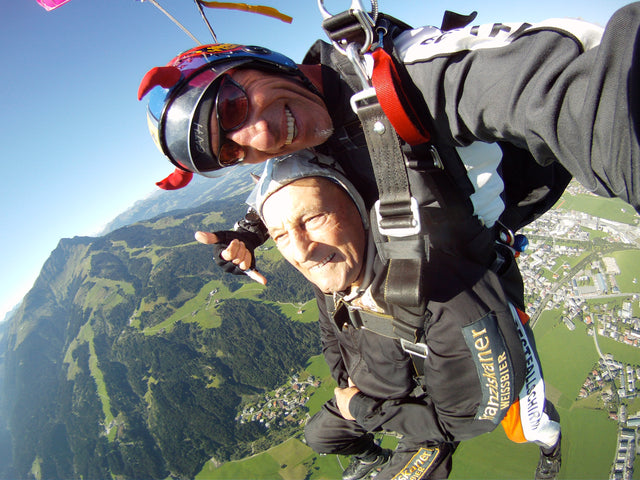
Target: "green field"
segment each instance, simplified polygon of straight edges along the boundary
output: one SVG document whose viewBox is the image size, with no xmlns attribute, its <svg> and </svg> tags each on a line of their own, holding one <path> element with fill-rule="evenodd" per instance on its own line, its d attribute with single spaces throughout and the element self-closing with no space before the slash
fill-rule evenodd
<svg viewBox="0 0 640 480">
<path fill-rule="evenodd" d="M 616 443 L 617 425 L 608 419 L 607 411 L 598 410 L 598 401 L 576 401 L 577 394 L 586 376 L 598 359 L 593 340 L 586 334 L 584 325 L 578 323 L 576 330 L 570 332 L 559 320 L 559 312 L 550 311 L 542 315 L 534 331 L 548 386 L 548 393 L 558 408 L 562 418 L 563 436 L 563 463 L 561 479 L 603 479 L 608 477 Z M 349 459 L 332 456 L 318 456 L 296 438 L 265 452 L 242 461 L 230 462 L 216 469 L 212 464 L 207 464 L 197 479 L 272 479 L 276 480 L 341 479 L 340 462 L 345 466 Z M 454 457 L 454 466 L 450 479 L 501 479 L 508 480 L 532 478 L 538 459 L 538 447 L 530 444 L 516 444 L 508 440 L 500 426 L 493 432 L 462 443 Z M 638 360 L 638 350 L 600 337 L 602 351 L 610 351 L 623 361 L 626 356 Z M 316 391 L 307 404 L 311 414 L 315 413 L 327 399 L 333 395 L 333 381 L 323 381 L 322 387 Z M 329 371 L 322 357 L 311 358 L 306 372 L 324 380 L 330 379 Z M 384 443 L 392 448 L 396 439 L 387 437 Z"/>
<path fill-rule="evenodd" d="M 323 404 L 328 400 L 333 397 L 334 391 L 336 384 L 331 377 L 329 369 L 322 355 L 311 358 L 307 367 L 308 372 L 318 378 L 322 381 L 321 387 L 317 389 L 308 401 L 306 405 L 309 410 L 309 414 L 312 415 L 319 411 Z"/>
<path fill-rule="evenodd" d="M 298 439 L 291 439 L 264 452 L 240 461 L 230 462 L 216 468 L 209 462 L 195 479 L 228 480 L 270 480 L 274 479 L 291 480 L 305 479 L 324 480 L 340 478 L 342 470 L 339 463 L 339 459 L 333 456 L 317 457 L 311 449 Z M 340 459 L 344 463 L 345 459 Z"/>
<path fill-rule="evenodd" d="M 640 219 L 634 209 L 622 200 L 616 198 L 612 199 L 583 194 L 573 196 L 571 195 L 564 195 L 555 207 L 565 210 L 574 210 L 588 213 L 591 215 L 633 225 L 636 225 Z"/>
<path fill-rule="evenodd" d="M 550 398 L 557 406 L 565 408 L 571 407 L 588 373 L 598 360 L 598 355 L 592 338 L 586 334 L 586 326 L 581 323 L 576 323 L 576 330 L 570 332 L 560 320 L 559 316 L 553 313 L 545 312 L 534 329 L 538 351 L 542 365 L 546 382 L 562 394 L 559 398 Z M 539 327 L 545 327 L 545 334 L 538 334 Z"/>
<path fill-rule="evenodd" d="M 304 304 L 294 304 L 290 303 L 282 304 L 283 303 L 277 304 L 284 315 L 288 316 L 288 317 L 297 321 L 307 323 L 316 322 L 318 318 L 318 309 L 315 300 L 311 300 Z"/>
<path fill-rule="evenodd" d="M 621 292 L 640 292 L 640 284 L 637 280 L 640 279 L 640 251 L 636 250 L 628 250 L 626 251 L 620 251 L 612 254 L 619 266 L 627 266 L 631 268 L 621 268 L 621 274 L 615 277 Z"/>
</svg>

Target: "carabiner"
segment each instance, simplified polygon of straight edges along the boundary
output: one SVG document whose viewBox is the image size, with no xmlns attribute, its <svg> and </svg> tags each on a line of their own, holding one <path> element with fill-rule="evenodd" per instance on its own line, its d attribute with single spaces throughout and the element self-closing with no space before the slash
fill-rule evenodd
<svg viewBox="0 0 640 480">
<path fill-rule="evenodd" d="M 327 11 L 326 7 L 324 5 L 324 0 L 317 0 L 320 11 L 324 20 L 328 19 L 334 15 Z M 361 0 L 352 0 L 350 10 L 358 11 L 367 12 Z M 377 19 L 378 10 L 377 9 L 377 0 L 372 0 L 372 13 L 371 17 L 374 23 Z"/>
<path fill-rule="evenodd" d="M 323 27 L 331 39 L 335 47 L 342 53 L 346 55 L 346 48 L 350 41 L 349 39 L 336 37 L 325 27 L 328 23 L 327 21 L 340 19 L 337 23 L 343 22 L 342 18 L 346 16 L 355 18 L 364 36 L 363 44 L 358 46 L 360 55 L 364 55 L 369 49 L 373 43 L 374 37 L 374 27 L 378 17 L 377 0 L 371 0 L 372 8 L 372 12 L 370 15 L 365 9 L 362 0 L 352 0 L 350 9 L 340 14 L 334 15 L 328 12 L 324 4 L 324 0 L 317 0 L 319 9 L 323 18 Z M 346 31 L 352 32 L 351 29 Z"/>
</svg>

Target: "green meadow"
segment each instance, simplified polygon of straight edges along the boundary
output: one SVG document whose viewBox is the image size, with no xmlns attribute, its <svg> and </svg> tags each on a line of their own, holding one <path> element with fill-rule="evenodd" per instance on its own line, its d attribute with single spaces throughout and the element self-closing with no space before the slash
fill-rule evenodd
<svg viewBox="0 0 640 480">
<path fill-rule="evenodd" d="M 586 334 L 584 325 L 578 324 L 576 330 L 570 331 L 560 322 L 560 312 L 546 312 L 540 319 L 534 331 L 548 386 L 548 395 L 554 402 L 561 416 L 563 432 L 563 465 L 560 478 L 593 480 L 608 478 L 610 466 L 615 454 L 617 424 L 608 419 L 608 412 L 601 410 L 600 402 L 577 400 L 577 394 L 586 376 L 598 359 L 593 340 Z M 209 462 L 198 475 L 197 479 L 267 479 L 272 480 L 341 479 L 341 464 L 345 467 L 349 459 L 332 456 L 317 456 L 304 444 L 300 436 L 247 459 L 227 463 L 217 468 Z M 532 478 L 538 459 L 538 447 L 530 444 L 516 444 L 509 441 L 500 426 L 493 432 L 462 443 L 455 455 L 451 479 L 497 479 L 511 480 Z M 315 413 L 327 399 L 332 398 L 334 385 L 322 356 L 310 359 L 306 372 L 324 380 L 322 386 L 314 393 L 307 404 L 310 414 Z M 608 352 L 610 346 L 615 347 L 615 355 L 621 354 L 639 360 L 637 350 L 622 344 L 601 341 L 602 352 Z M 392 448 L 396 439 L 386 436 L 384 443 Z"/>
<path fill-rule="evenodd" d="M 588 194 L 580 194 L 576 195 L 563 195 L 554 208 L 558 208 L 564 210 L 574 210 L 584 212 L 594 216 L 632 225 L 637 225 L 640 219 L 634 209 L 629 205 L 623 201 L 617 198 L 613 199 L 598 197 Z"/>
</svg>

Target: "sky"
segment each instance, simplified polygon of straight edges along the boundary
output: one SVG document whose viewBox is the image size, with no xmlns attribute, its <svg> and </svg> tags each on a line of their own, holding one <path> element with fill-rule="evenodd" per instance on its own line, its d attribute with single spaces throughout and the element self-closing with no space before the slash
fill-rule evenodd
<svg viewBox="0 0 640 480">
<path fill-rule="evenodd" d="M 197 44 L 149 1 L 123 0 L 73 0 L 49 13 L 34 0 L 5 0 L 0 8 L 0 94 L 0 158 L 4 179 L 0 188 L 0 322 L 32 286 L 43 265 L 61 238 L 97 235 L 106 224 L 137 201 L 156 191 L 155 183 L 174 169 L 154 146 L 146 126 L 145 104 L 136 100 L 138 84 L 148 69 L 165 64 L 179 53 Z M 440 24 L 444 8 L 466 14 L 478 9 L 477 23 L 520 21 L 534 22 L 553 17 L 579 17 L 604 26 L 615 10 L 629 2 L 616 0 L 483 0 L 450 0 L 446 3 L 429 0 L 379 0 L 379 9 L 415 26 Z M 204 9 L 219 42 L 261 45 L 285 54 L 300 63 L 308 47 L 318 38 L 327 39 L 321 27 L 321 17 L 316 0 L 241 0 L 246 3 L 271 6 L 294 18 L 291 24 L 258 14 L 216 9 Z M 193 0 L 157 0 L 170 13 L 202 43 L 212 43 L 212 39 Z M 333 14 L 348 9 L 352 0 L 324 0 L 325 7 Z"/>
</svg>

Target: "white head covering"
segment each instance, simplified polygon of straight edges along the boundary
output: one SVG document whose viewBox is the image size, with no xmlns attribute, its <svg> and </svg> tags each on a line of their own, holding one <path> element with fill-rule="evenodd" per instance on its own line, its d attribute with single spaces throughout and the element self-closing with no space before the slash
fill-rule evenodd
<svg viewBox="0 0 640 480">
<path fill-rule="evenodd" d="M 303 178 L 312 177 L 320 177 L 328 179 L 339 185 L 353 200 L 361 216 L 365 229 L 368 229 L 368 216 L 363 199 L 352 184 L 345 176 L 343 171 L 334 159 L 325 155 L 317 153 L 307 149 L 291 154 L 267 160 L 259 181 L 250 195 L 246 202 L 256 210 L 260 217 L 264 220 L 262 209 L 266 200 L 274 193 L 290 183 Z"/>
</svg>

